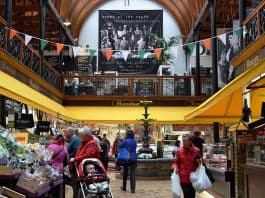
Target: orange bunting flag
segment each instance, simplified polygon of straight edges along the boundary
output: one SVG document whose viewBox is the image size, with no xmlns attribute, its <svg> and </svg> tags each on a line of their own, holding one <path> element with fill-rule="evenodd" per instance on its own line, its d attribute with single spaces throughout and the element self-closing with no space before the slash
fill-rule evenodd
<svg viewBox="0 0 265 198">
<path fill-rule="evenodd" d="M 106 50 L 105 53 L 105 55 L 107 59 L 107 61 L 110 61 L 113 51 L 111 50 Z"/>
<path fill-rule="evenodd" d="M 158 49 L 154 49 L 154 53 L 155 53 L 157 59 L 159 60 L 161 55 L 162 49 L 163 48 L 156 48 Z"/>
<path fill-rule="evenodd" d="M 58 53 L 59 55 L 62 50 L 64 46 L 64 44 L 58 43 L 56 43 L 57 54 Z"/>
<path fill-rule="evenodd" d="M 10 29 L 10 33 L 9 38 L 10 40 L 18 33 L 14 30 Z"/>
<path fill-rule="evenodd" d="M 211 39 L 210 38 L 208 39 L 203 40 L 203 43 L 205 47 L 209 50 L 211 49 Z"/>
</svg>

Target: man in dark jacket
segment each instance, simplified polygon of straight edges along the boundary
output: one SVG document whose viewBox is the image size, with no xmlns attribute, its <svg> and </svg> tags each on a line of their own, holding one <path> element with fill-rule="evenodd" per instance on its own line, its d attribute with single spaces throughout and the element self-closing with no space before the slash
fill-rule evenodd
<svg viewBox="0 0 265 198">
<path fill-rule="evenodd" d="M 194 134 L 192 142 L 194 145 L 195 146 L 200 149 L 201 154 L 203 157 L 203 144 L 206 142 L 200 137 L 201 133 L 200 131 L 195 131 Z"/>
<path fill-rule="evenodd" d="M 131 193 L 135 193 L 136 180 L 135 175 L 137 161 L 136 150 L 137 144 L 135 140 L 134 139 L 134 132 L 130 129 L 126 131 L 126 137 L 119 145 L 119 149 L 122 148 L 127 148 L 129 153 L 130 158 L 128 164 L 124 166 L 123 177 L 123 184 L 121 188 L 122 191 L 126 191 L 126 184 L 128 175 L 128 171 L 130 167 L 130 181 Z"/>
<path fill-rule="evenodd" d="M 80 140 L 79 136 L 75 135 L 74 129 L 70 127 L 69 126 L 66 130 L 65 128 L 64 135 L 65 137 L 68 142 L 67 149 L 69 154 L 69 158 L 73 158 L 75 155 L 80 145 Z"/>
</svg>

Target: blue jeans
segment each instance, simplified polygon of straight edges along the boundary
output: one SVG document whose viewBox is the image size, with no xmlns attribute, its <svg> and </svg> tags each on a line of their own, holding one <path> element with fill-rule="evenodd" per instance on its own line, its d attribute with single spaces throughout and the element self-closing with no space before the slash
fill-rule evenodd
<svg viewBox="0 0 265 198">
<path fill-rule="evenodd" d="M 136 182 L 135 172 L 136 170 L 136 162 L 129 162 L 129 164 L 125 166 L 124 165 L 123 176 L 123 187 L 122 185 L 123 190 L 126 190 L 126 186 L 128 174 L 129 169 L 130 171 L 130 182 L 131 192 L 135 192 Z"/>
</svg>

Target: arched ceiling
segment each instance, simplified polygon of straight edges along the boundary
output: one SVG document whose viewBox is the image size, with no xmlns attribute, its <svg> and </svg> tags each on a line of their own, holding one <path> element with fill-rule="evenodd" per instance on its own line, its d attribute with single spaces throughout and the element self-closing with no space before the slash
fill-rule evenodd
<svg viewBox="0 0 265 198">
<path fill-rule="evenodd" d="M 94 10 L 99 6 L 106 1 L 104 0 L 52 0 L 59 14 L 65 18 L 69 19 L 71 22 L 71 31 L 74 38 L 78 37 L 81 29 L 85 21 Z M 179 26 L 181 32 L 183 36 L 187 36 L 192 29 L 196 19 L 205 3 L 205 2 L 209 0 L 195 0 L 197 1 L 191 0 L 154 0 L 169 11 L 175 19 Z"/>
</svg>

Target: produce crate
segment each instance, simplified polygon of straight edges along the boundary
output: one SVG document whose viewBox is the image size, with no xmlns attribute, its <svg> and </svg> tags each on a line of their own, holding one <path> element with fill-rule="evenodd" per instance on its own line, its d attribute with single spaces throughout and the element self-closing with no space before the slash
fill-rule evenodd
<svg viewBox="0 0 265 198">
<path fill-rule="evenodd" d="M 8 197 L 11 198 L 25 198 L 26 196 L 17 192 L 6 187 L 2 187 L 1 189 L 0 187 L 0 198 Z"/>
<path fill-rule="evenodd" d="M 32 193 L 36 193 L 42 189 L 48 186 L 49 186 L 50 182 L 51 181 L 47 181 L 45 182 L 40 184 L 40 180 L 36 179 L 37 178 L 32 178 L 32 179 L 28 177 L 27 178 L 25 174 L 22 174 L 19 179 L 16 185 L 21 188 L 27 191 Z"/>
<path fill-rule="evenodd" d="M 1 166 L 0 164 L 0 175 L 14 175 L 14 173 L 12 167 L 6 166 Z"/>
</svg>

